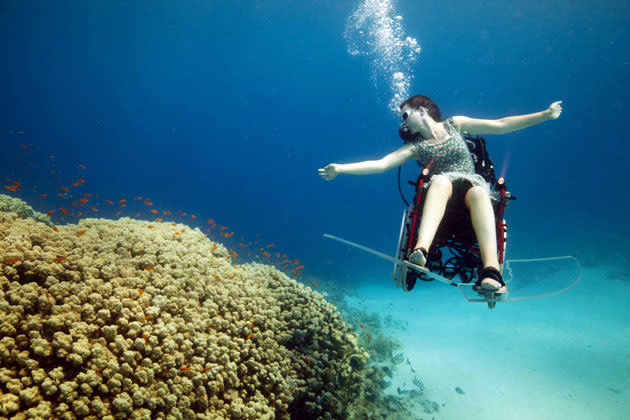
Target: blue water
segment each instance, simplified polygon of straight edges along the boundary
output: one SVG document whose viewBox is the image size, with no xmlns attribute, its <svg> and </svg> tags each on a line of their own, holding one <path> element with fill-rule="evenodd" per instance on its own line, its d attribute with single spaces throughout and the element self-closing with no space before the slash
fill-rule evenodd
<svg viewBox="0 0 630 420">
<path fill-rule="evenodd" d="M 344 163 L 381 157 L 399 147 L 398 118 L 388 109 L 389 92 L 373 80 L 371 57 L 349 54 L 343 28 L 360 1 L 151 1 L 6 1 L 0 5 L 0 134 L 2 179 L 18 179 L 24 187 L 17 194 L 43 213 L 60 205 L 57 188 L 82 178 L 87 181 L 67 201 L 87 192 L 115 200 L 149 196 L 157 209 L 198 215 L 198 226 L 210 217 L 245 240 L 259 239 L 305 264 L 305 275 L 347 283 L 389 275 L 390 266 L 368 255 L 362 255 L 320 237 L 326 231 L 393 254 L 403 206 L 396 187 L 396 171 L 370 176 L 341 176 L 329 183 L 318 178 L 317 169 L 331 162 Z M 498 2 L 448 2 L 399 0 L 392 14 L 402 16 L 405 35 L 415 38 L 422 49 L 414 64 L 410 92 L 432 96 L 444 114 L 491 118 L 537 112 L 562 99 L 564 111 L 560 119 L 502 136 L 486 136 L 492 157 L 518 199 L 506 214 L 510 227 L 510 254 L 520 257 L 577 253 L 614 264 L 612 256 L 628 235 L 630 225 L 624 218 L 630 206 L 624 185 L 628 148 L 624 133 L 628 98 L 630 6 L 622 1 Z M 403 182 L 416 177 L 417 165 L 409 162 L 403 169 Z M 40 169 L 46 180 L 24 170 L 27 164 Z M 98 216 L 114 217 L 114 210 L 101 206 Z M 54 163 L 58 178 L 54 180 L 47 169 Z M 35 152 L 24 157 L 22 143 Z"/>
</svg>

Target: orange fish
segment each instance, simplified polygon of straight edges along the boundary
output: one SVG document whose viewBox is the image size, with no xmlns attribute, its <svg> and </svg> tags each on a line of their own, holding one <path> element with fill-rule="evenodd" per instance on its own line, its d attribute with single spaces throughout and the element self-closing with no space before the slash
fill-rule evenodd
<svg viewBox="0 0 630 420">
<path fill-rule="evenodd" d="M 52 229 L 56 232 L 58 232 L 59 231 L 57 227 L 55 226 L 53 226 Z"/>
<path fill-rule="evenodd" d="M 224 235 L 226 236 L 224 237 L 228 238 L 232 237 L 234 234 L 234 232 L 232 232 Z"/>
<path fill-rule="evenodd" d="M 163 220 L 163 219 L 159 217 L 154 220 L 157 222 L 162 222 Z"/>
<path fill-rule="evenodd" d="M 82 216 L 82 212 L 78 212 L 76 216 L 78 218 L 80 218 Z"/>
<path fill-rule="evenodd" d="M 101 374 L 98 368 L 97 370 L 96 368 L 95 373 L 96 375 L 100 377 L 101 377 Z"/>
<path fill-rule="evenodd" d="M 247 338 L 248 339 L 250 339 L 255 335 L 252 333 L 248 335 Z"/>
<path fill-rule="evenodd" d="M 146 320 L 150 320 L 151 319 L 151 315 L 146 315 L 144 319 Z"/>
<path fill-rule="evenodd" d="M 146 333 L 143 333 L 142 335 L 145 341 L 145 343 L 148 343 L 148 335 L 147 337 Z"/>
<path fill-rule="evenodd" d="M 14 257 L 4 262 L 4 265 L 11 265 L 18 261 L 19 261 L 19 257 Z"/>
<path fill-rule="evenodd" d="M 75 182 L 79 183 L 85 183 L 85 180 L 84 179 L 80 179 Z"/>
<path fill-rule="evenodd" d="M 134 200 L 138 201 L 143 199 L 141 198 L 143 197 L 134 197 Z"/>
<path fill-rule="evenodd" d="M 214 223 L 214 220 L 212 219 L 208 219 L 207 223 L 210 225 L 210 224 Z"/>
<path fill-rule="evenodd" d="M 185 371 L 191 370 L 191 368 L 186 366 L 182 366 L 180 369 L 180 370 Z"/>
<path fill-rule="evenodd" d="M 151 212 L 155 214 L 156 214 L 159 212 L 155 209 L 151 209 Z"/>
<path fill-rule="evenodd" d="M 84 193 L 84 196 L 87 197 L 92 197 L 92 194 L 88 193 Z"/>
<path fill-rule="evenodd" d="M 98 209 L 94 207 L 92 207 L 92 211 L 94 212 L 98 212 Z"/>
<path fill-rule="evenodd" d="M 119 216 L 121 213 L 121 211 L 118 211 L 114 214 L 117 216 Z"/>
<path fill-rule="evenodd" d="M 223 231 L 227 230 L 228 228 L 224 226 L 220 226 L 220 230 Z"/>
<path fill-rule="evenodd" d="M 153 203 L 149 201 L 145 201 L 144 204 L 148 206 L 152 206 L 153 204 Z"/>
<path fill-rule="evenodd" d="M 65 214 L 63 215 L 67 215 L 68 214 L 68 210 L 63 207 L 60 207 L 60 210 Z"/>
<path fill-rule="evenodd" d="M 213 251 L 217 249 L 217 244 L 215 244 L 217 243 L 213 244 L 212 248 L 212 252 Z"/>
<path fill-rule="evenodd" d="M 65 260 L 67 258 L 65 257 L 59 256 L 54 258 L 53 257 L 53 262 L 60 262 Z"/>
<path fill-rule="evenodd" d="M 138 292 L 141 297 L 144 291 L 143 289 L 137 289 Z"/>
<path fill-rule="evenodd" d="M 78 164 L 77 168 L 84 170 L 86 169 L 86 166 L 82 164 Z"/>
<path fill-rule="evenodd" d="M 86 198 L 82 198 L 77 201 L 81 204 L 84 204 L 88 202 L 88 199 Z"/>
<path fill-rule="evenodd" d="M 191 214 L 191 217 L 193 220 L 196 219 L 197 216 L 193 214 Z"/>
<path fill-rule="evenodd" d="M 149 266 L 145 267 L 146 272 L 147 271 L 149 271 L 153 270 L 153 267 L 152 266 Z"/>
<path fill-rule="evenodd" d="M 172 222 L 171 223 L 172 226 L 176 226 L 176 223 Z"/>
<path fill-rule="evenodd" d="M 216 223 L 214 223 L 211 225 L 211 229 L 212 227 L 213 229 L 216 227 Z"/>
<path fill-rule="evenodd" d="M 365 329 L 365 326 L 363 324 L 359 324 L 359 325 L 361 329 Z"/>
<path fill-rule="evenodd" d="M 39 198 L 44 198 L 48 195 L 46 193 L 42 193 L 44 194 L 41 194 Z"/>
<path fill-rule="evenodd" d="M 113 205 L 114 204 L 113 201 L 109 200 L 105 200 L 106 203 L 110 205 Z"/>
<path fill-rule="evenodd" d="M 126 201 L 126 199 L 121 199 L 120 198 L 119 203 L 125 203 Z"/>
<path fill-rule="evenodd" d="M 123 208 L 127 207 L 127 204 L 121 204 L 121 206 L 119 207 Z"/>
<path fill-rule="evenodd" d="M 152 229 L 154 227 L 152 225 L 148 225 L 147 227 L 148 229 Z"/>
<path fill-rule="evenodd" d="M 266 248 L 270 248 L 275 246 L 275 244 L 270 244 L 265 247 Z"/>
<path fill-rule="evenodd" d="M 81 236 L 86 232 L 85 228 L 84 230 L 80 230 L 82 231 L 77 232 L 77 236 Z"/>
<path fill-rule="evenodd" d="M 314 287 L 318 287 L 318 285 L 314 280 L 312 283 Z"/>
<path fill-rule="evenodd" d="M 219 275 L 215 275 L 215 278 L 219 281 L 221 281 L 221 279 Z"/>
<path fill-rule="evenodd" d="M 45 294 L 48 301 L 50 300 L 50 295 L 48 291 L 45 291 Z"/>
<path fill-rule="evenodd" d="M 208 366 L 203 369 L 206 370 L 206 371 L 217 367 L 214 365 L 210 365 L 212 366 Z"/>
<path fill-rule="evenodd" d="M 47 212 L 46 217 L 48 218 L 53 214 L 54 210 L 51 210 Z"/>
<path fill-rule="evenodd" d="M 296 270 L 300 270 L 304 268 L 304 266 L 302 265 L 300 265 L 295 268 Z"/>
</svg>

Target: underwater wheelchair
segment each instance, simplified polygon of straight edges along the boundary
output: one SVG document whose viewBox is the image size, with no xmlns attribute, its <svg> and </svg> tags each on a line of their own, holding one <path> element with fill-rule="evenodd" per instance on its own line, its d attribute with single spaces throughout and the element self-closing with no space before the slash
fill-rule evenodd
<svg viewBox="0 0 630 420">
<path fill-rule="evenodd" d="M 408 181 L 409 184 L 415 187 L 415 195 L 412 204 L 407 203 L 401 191 L 401 196 L 408 207 L 403 213 L 393 272 L 393 281 L 406 292 L 412 290 L 418 280 L 425 281 L 433 281 L 426 271 L 451 281 L 450 285 L 469 284 L 477 277 L 478 272 L 482 267 L 479 248 L 468 210 L 455 208 L 448 205 L 433 242 L 428 252 L 425 270 L 413 270 L 408 262 L 409 250 L 413 249 L 416 243 L 425 199 L 431 174 L 427 168 L 423 168 L 416 181 Z M 504 218 L 504 212 L 510 201 L 516 199 L 507 189 L 504 178 L 496 179 L 493 165 L 485 149 L 485 140 L 480 136 L 475 137 L 465 134 L 465 140 L 472 155 L 476 171 L 494 188 L 491 197 L 495 217 L 495 221 L 499 267 L 502 273 L 507 241 L 507 224 Z M 486 295 L 481 301 L 487 301 L 490 308 L 494 307 L 498 298 Z"/>
</svg>

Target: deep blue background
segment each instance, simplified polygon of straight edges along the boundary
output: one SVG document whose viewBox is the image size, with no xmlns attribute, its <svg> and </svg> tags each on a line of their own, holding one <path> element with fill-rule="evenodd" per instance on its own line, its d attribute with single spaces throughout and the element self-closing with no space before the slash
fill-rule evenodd
<svg viewBox="0 0 630 420">
<path fill-rule="evenodd" d="M 346 18 L 358 7 L 359 1 L 54 1 L 5 0 L 0 5 L 0 124 L 0 176 L 20 180 L 25 187 L 19 195 L 44 212 L 54 203 L 37 198 L 43 189 L 33 191 L 34 176 L 15 166 L 20 144 L 34 145 L 38 153 L 30 156 L 32 166 L 47 167 L 53 153 L 56 168 L 66 175 L 86 178 L 85 191 L 112 198 L 151 197 L 157 208 L 185 211 L 218 221 L 244 238 L 276 243 L 276 249 L 304 262 L 306 274 L 341 281 L 381 279 L 389 275 L 389 264 L 320 237 L 326 231 L 393 254 L 403 208 L 396 186 L 396 171 L 372 176 L 341 176 L 329 183 L 318 178 L 317 169 L 331 162 L 343 163 L 378 158 L 400 146 L 395 116 L 387 109 L 388 93 L 376 89 L 370 77 L 370 57 L 348 55 L 343 35 Z M 408 36 L 415 37 L 423 48 L 416 64 L 412 92 L 428 95 L 440 105 L 443 115 L 495 118 L 544 110 L 554 100 L 564 100 L 561 119 L 503 136 L 487 136 L 491 154 L 518 200 L 509 208 L 510 254 L 515 257 L 574 254 L 606 256 L 616 253 L 630 231 L 626 180 L 628 148 L 625 133 L 630 63 L 629 33 L 630 9 L 625 1 L 430 1 L 400 0 L 395 4 Z M 403 180 L 415 178 L 418 168 L 413 162 L 403 168 Z M 88 167 L 83 174 L 75 168 L 80 163 Z"/>
</svg>

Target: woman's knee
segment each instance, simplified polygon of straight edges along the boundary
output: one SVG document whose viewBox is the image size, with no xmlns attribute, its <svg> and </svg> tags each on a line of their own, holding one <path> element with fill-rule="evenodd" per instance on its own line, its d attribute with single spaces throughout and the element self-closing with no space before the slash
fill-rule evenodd
<svg viewBox="0 0 630 420">
<path fill-rule="evenodd" d="M 483 187 L 477 186 L 472 186 L 466 193 L 465 198 L 465 202 L 468 207 L 477 203 L 489 201 L 489 196 L 487 192 Z"/>
<path fill-rule="evenodd" d="M 434 175 L 431 180 L 430 190 L 435 190 L 444 193 L 446 193 L 449 197 L 452 193 L 452 182 L 446 176 L 442 175 Z"/>
</svg>

